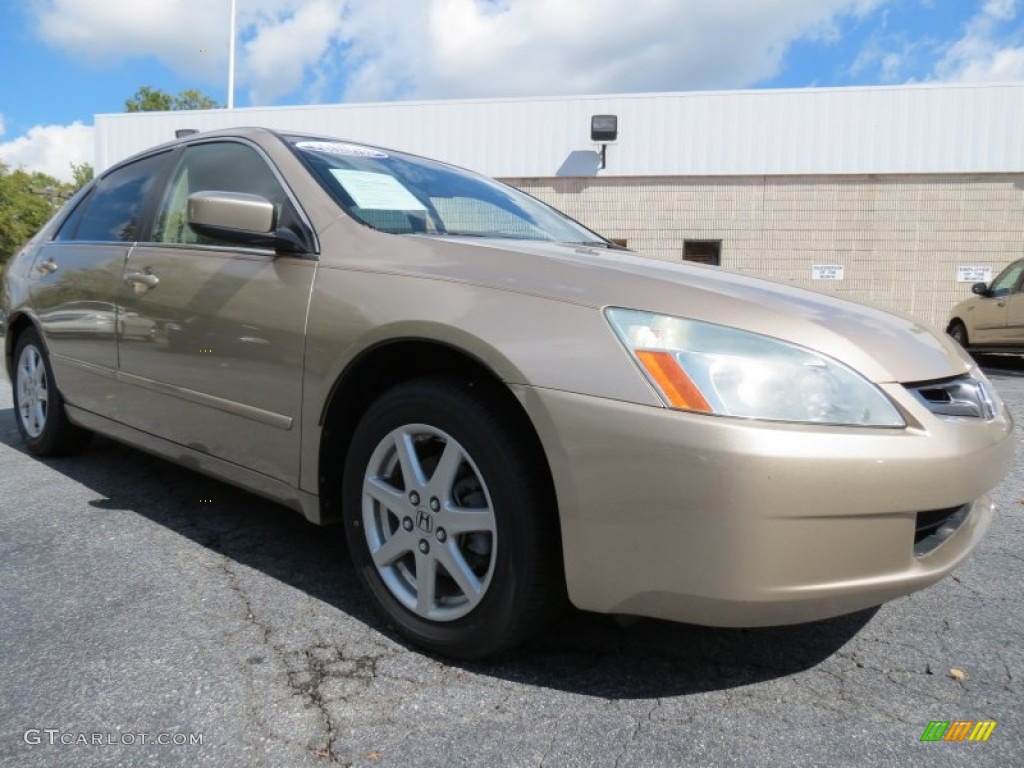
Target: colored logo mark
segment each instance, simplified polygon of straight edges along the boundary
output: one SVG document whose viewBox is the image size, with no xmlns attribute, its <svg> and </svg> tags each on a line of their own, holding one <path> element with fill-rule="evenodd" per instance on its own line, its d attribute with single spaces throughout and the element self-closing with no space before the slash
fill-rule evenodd
<svg viewBox="0 0 1024 768">
<path fill-rule="evenodd" d="M 920 739 L 922 741 L 988 741 L 998 721 L 931 721 L 926 728 Z"/>
</svg>

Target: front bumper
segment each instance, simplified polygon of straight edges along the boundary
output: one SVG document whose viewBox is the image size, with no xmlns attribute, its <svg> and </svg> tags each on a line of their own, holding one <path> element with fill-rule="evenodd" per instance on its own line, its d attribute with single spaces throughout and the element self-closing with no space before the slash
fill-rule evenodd
<svg viewBox="0 0 1024 768">
<path fill-rule="evenodd" d="M 918 590 L 943 578 L 970 554 L 990 525 L 994 508 L 986 494 L 1003 478 L 1012 460 L 1012 420 L 1006 411 L 992 421 L 937 417 L 901 398 L 915 426 L 897 430 L 775 424 L 692 414 L 525 386 L 517 391 L 541 437 L 553 474 L 560 509 L 568 593 L 575 606 L 592 611 L 643 615 L 714 626 L 761 626 L 797 623 L 846 614 Z M 969 511 L 955 532 L 927 553 L 915 555 L 915 531 L 919 513 L 966 506 Z"/>
</svg>

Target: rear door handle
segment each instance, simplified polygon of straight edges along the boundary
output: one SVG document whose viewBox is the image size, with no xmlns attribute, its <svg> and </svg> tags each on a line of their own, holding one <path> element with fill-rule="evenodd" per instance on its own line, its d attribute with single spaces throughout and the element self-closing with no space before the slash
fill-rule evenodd
<svg viewBox="0 0 1024 768">
<path fill-rule="evenodd" d="M 43 275 L 49 275 L 58 270 L 58 266 L 51 256 L 50 258 L 36 266 L 36 270 Z"/>
</svg>

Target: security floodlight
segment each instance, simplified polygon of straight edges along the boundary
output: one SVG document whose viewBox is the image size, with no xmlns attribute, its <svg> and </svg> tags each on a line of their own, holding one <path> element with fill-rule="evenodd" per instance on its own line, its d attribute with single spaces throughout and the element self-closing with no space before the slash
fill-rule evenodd
<svg viewBox="0 0 1024 768">
<path fill-rule="evenodd" d="M 594 115 L 591 119 L 591 133 L 592 141 L 604 144 L 616 142 L 618 133 L 618 119 L 616 115 Z"/>
<path fill-rule="evenodd" d="M 600 164 L 599 168 L 603 170 L 606 166 L 606 156 L 607 144 L 617 142 L 618 130 L 618 120 L 617 115 L 593 115 L 591 119 L 591 137 L 593 141 L 601 144 L 600 157 Z"/>
</svg>

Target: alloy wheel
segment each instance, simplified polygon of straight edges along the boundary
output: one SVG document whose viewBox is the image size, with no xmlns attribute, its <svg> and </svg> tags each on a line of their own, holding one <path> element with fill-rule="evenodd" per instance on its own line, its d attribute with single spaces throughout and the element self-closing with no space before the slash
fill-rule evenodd
<svg viewBox="0 0 1024 768">
<path fill-rule="evenodd" d="M 482 475 L 465 449 L 445 431 L 427 425 L 409 424 L 390 431 L 377 445 L 367 466 L 362 489 L 362 523 L 372 561 L 388 590 L 404 606 L 421 618 L 444 622 L 457 620 L 472 611 L 483 599 L 494 575 L 497 547 L 497 526 L 491 498 Z"/>
<path fill-rule="evenodd" d="M 33 438 L 39 437 L 45 429 L 49 403 L 49 389 L 45 363 L 39 349 L 32 344 L 28 344 L 23 348 L 17 364 L 16 381 L 18 410 L 21 423 L 27 434 Z"/>
</svg>

